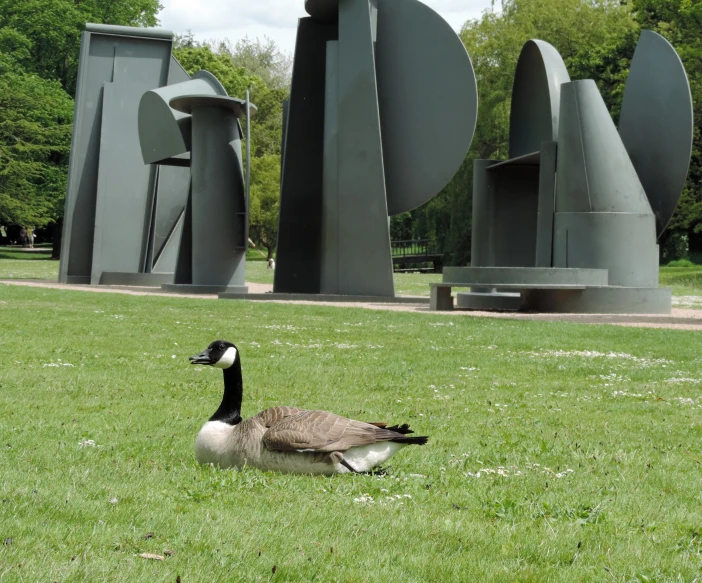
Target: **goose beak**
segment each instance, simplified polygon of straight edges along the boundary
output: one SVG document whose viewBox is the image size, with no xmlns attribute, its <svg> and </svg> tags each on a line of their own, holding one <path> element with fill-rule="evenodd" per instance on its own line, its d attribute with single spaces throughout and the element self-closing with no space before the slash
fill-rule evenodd
<svg viewBox="0 0 702 583">
<path fill-rule="evenodd" d="M 190 356 L 189 359 L 191 364 L 211 365 L 215 364 L 214 363 L 211 358 L 209 349 L 208 349 L 195 356 Z"/>
</svg>

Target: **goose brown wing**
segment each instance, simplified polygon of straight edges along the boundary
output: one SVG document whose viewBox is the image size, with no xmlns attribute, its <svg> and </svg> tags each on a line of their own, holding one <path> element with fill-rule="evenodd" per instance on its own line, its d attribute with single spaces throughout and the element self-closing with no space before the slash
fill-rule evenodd
<svg viewBox="0 0 702 583">
<path fill-rule="evenodd" d="M 266 409 L 255 416 L 265 427 L 269 428 L 284 419 L 288 417 L 296 415 L 306 410 L 294 407 L 279 406 Z"/>
<path fill-rule="evenodd" d="M 263 436 L 263 443 L 267 449 L 281 451 L 298 451 L 302 450 L 324 452 L 344 451 L 352 447 L 372 444 L 378 441 L 387 440 L 399 434 L 369 424 L 349 419 L 329 412 L 313 410 L 304 410 L 295 415 L 288 416 L 273 424 Z"/>
</svg>

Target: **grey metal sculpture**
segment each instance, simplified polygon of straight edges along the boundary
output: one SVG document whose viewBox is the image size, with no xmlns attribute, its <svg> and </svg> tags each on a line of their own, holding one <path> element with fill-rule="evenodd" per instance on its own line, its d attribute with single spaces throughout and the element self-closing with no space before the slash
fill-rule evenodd
<svg viewBox="0 0 702 583">
<path fill-rule="evenodd" d="M 283 293 L 360 295 L 394 297 L 388 216 L 405 212 L 431 199 L 448 183 L 463 161 L 471 143 L 477 115 L 477 88 L 471 62 L 458 36 L 442 18 L 418 0 L 306 0 L 305 8 L 312 18 L 302 18 L 299 23 L 290 102 L 286 115 L 277 264 L 273 291 Z M 426 147 L 431 143 L 441 144 L 441 148 Z"/>
<path fill-rule="evenodd" d="M 432 309 L 452 309 L 451 287 L 473 287 L 471 292 L 457 294 L 457 305 L 464 308 L 523 309 L 557 312 L 666 313 L 671 311 L 671 291 L 658 288 L 658 249 L 656 239 L 672 215 L 683 187 L 691 153 L 692 131 L 692 104 L 685 70 L 671 45 L 659 35 L 645 30 L 636 49 L 622 107 L 619 132 L 615 126 L 593 80 L 570 81 L 563 61 L 553 47 L 542 41 L 528 41 L 520 56 L 513 89 L 510 135 L 510 160 L 476 160 L 474 166 L 472 268 L 445 268 L 443 282 L 432 286 Z"/>
<path fill-rule="evenodd" d="M 242 131 L 238 120 L 257 110 L 250 102 L 231 98 L 216 78 L 206 71 L 199 71 L 191 80 L 147 92 L 142 96 L 139 106 L 139 133 L 144 163 L 167 165 L 188 163 L 192 176 L 191 191 L 183 217 L 183 227 L 174 282 L 163 286 L 167 290 L 194 293 L 246 293 L 245 278 L 245 258 L 248 235 L 248 201 L 242 165 Z"/>
<path fill-rule="evenodd" d="M 169 168 L 159 172 L 143 163 L 140 157 L 136 117 L 139 100 L 144 91 L 189 78 L 171 55 L 173 33 L 161 30 L 88 24 L 82 36 L 72 145 L 70 157 L 59 280 L 71 283 L 159 283 L 172 280 L 175 263 L 174 241 L 179 237 L 177 221 L 188 191 L 189 173 L 187 168 Z"/>
<path fill-rule="evenodd" d="M 176 290 L 244 292 L 245 251 L 248 234 L 248 201 L 245 197 L 241 145 L 242 134 L 238 119 L 256 109 L 247 102 L 231 99 L 214 75 L 202 70 L 190 78 L 171 55 L 173 35 L 169 31 L 88 24 L 82 38 L 74 130 L 70 163 L 60 275 L 61 281 L 98 284 L 167 285 Z"/>
</svg>

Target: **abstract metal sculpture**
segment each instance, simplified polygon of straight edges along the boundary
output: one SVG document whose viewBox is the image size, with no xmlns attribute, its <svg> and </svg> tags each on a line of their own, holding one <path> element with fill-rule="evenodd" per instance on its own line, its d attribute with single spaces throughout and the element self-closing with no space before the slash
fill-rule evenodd
<svg viewBox="0 0 702 583">
<path fill-rule="evenodd" d="M 145 91 L 190 78 L 171 55 L 174 34 L 163 30 L 88 24 L 82 34 L 73 133 L 65 209 L 59 280 L 65 283 L 106 283 L 157 284 L 172 280 L 179 234 L 178 217 L 185 203 L 189 186 L 189 170 L 185 168 L 167 168 L 158 173 L 154 167 L 145 166 L 141 158 L 136 118 L 140 98 Z"/>
<path fill-rule="evenodd" d="M 690 158 L 692 141 L 692 104 L 687 77 L 677 53 L 662 36 L 644 30 L 637 46 L 624 94 L 618 132 L 593 80 L 571 81 L 561 57 L 551 45 L 542 41 L 528 41 L 520 55 L 513 90 L 508 161 L 476 160 L 474 164 L 472 258 L 471 268 L 445 268 L 442 284 L 432 285 L 432 309 L 452 309 L 451 287 L 473 287 L 471 293 L 457 293 L 457 305 L 464 308 L 527 309 L 556 312 L 669 313 L 671 309 L 671 290 L 658 288 L 658 248 L 656 240 L 671 217 L 683 189 Z"/>
<path fill-rule="evenodd" d="M 248 221 L 241 153 L 242 130 L 237 120 L 256 108 L 247 102 L 228 97 L 224 88 L 212 74 L 201 70 L 191 79 L 172 56 L 173 33 L 161 30 L 88 24 L 82 38 L 69 175 L 59 281 L 74 283 L 144 285 L 166 285 L 178 291 L 184 286 L 191 292 L 235 291 L 245 293 L 244 276 Z"/>
<path fill-rule="evenodd" d="M 388 216 L 408 211 L 431 199 L 449 182 L 463 161 L 471 143 L 477 116 L 477 87 L 472 65 L 461 40 L 439 15 L 417 0 L 307 0 L 305 6 L 311 17 L 300 19 L 294 62 L 291 97 L 286 116 L 275 293 L 330 294 L 394 297 L 394 290 Z M 426 144 L 442 144 L 434 149 Z"/>
<path fill-rule="evenodd" d="M 192 176 L 191 190 L 183 220 L 183 228 L 174 282 L 162 285 L 166 290 L 206 293 L 226 292 L 245 293 L 249 290 L 245 285 L 245 259 L 248 236 L 248 209 L 242 163 L 242 131 L 238 120 L 256 109 L 250 102 L 228 97 L 225 90 L 211 74 L 201 71 L 188 81 L 144 93 L 139 106 L 139 131 L 144 162 L 162 165 L 189 163 Z"/>
</svg>

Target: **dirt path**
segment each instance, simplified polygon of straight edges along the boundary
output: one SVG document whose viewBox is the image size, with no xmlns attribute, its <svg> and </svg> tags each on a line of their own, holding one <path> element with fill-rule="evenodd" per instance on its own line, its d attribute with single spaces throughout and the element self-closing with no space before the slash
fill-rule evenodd
<svg viewBox="0 0 702 583">
<path fill-rule="evenodd" d="M 299 301 L 279 300 L 267 300 L 278 303 L 294 303 L 306 305 L 318 305 L 342 307 L 355 307 L 376 310 L 397 311 L 423 313 L 443 317 L 485 317 L 543 321 L 562 321 L 589 324 L 605 324 L 625 326 L 655 328 L 665 328 L 683 330 L 702 330 L 702 310 L 683 308 L 673 308 L 672 313 L 665 315 L 649 315 L 627 314 L 620 315 L 602 314 L 558 314 L 470 311 L 459 310 L 448 312 L 430 312 L 427 305 L 415 304 L 359 302 Z M 118 293 L 138 296 L 151 295 L 171 297 L 175 296 L 206 300 L 218 299 L 216 295 L 176 294 L 164 292 L 159 288 L 130 288 L 119 286 L 97 286 L 61 284 L 56 282 L 36 280 L 6 280 L 0 280 L 0 284 L 79 291 L 97 293 Z M 247 283 L 250 293 L 266 293 L 272 291 L 272 285 L 266 284 Z"/>
</svg>

